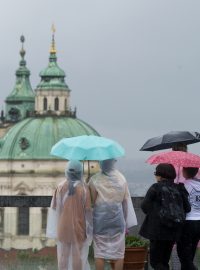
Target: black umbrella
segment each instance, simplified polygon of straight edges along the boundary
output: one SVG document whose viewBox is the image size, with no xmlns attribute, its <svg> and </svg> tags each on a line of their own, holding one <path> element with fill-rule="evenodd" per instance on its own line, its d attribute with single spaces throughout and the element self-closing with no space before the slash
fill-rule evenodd
<svg viewBox="0 0 200 270">
<path fill-rule="evenodd" d="M 171 148 L 179 143 L 182 143 L 186 145 L 195 143 L 200 142 L 200 133 L 196 132 L 180 131 L 174 131 L 167 133 L 162 136 L 156 137 L 154 137 L 150 139 L 144 144 L 140 150 L 141 151 L 153 151 L 167 149 Z"/>
</svg>

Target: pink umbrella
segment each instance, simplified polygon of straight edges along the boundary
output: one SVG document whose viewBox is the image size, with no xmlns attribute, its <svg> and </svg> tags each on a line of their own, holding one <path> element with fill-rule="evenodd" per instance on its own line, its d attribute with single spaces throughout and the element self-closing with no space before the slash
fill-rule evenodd
<svg viewBox="0 0 200 270">
<path fill-rule="evenodd" d="M 148 158 L 146 162 L 150 164 L 168 163 L 178 167 L 195 167 L 200 168 L 200 156 L 191 153 L 179 151 L 171 151 L 169 152 L 164 152 L 155 154 Z"/>
</svg>

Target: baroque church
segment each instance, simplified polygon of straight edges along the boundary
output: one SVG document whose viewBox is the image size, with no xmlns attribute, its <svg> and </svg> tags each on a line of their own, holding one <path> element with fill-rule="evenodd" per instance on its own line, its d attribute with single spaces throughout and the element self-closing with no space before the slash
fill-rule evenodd
<svg viewBox="0 0 200 270">
<path fill-rule="evenodd" d="M 66 166 L 66 160 L 59 159 L 50 155 L 51 147 L 62 138 L 83 135 L 99 135 L 98 132 L 85 122 L 77 118 L 76 110 L 71 110 L 70 97 L 71 91 L 65 81 L 65 72 L 58 66 L 57 61 L 56 49 L 54 36 L 55 32 L 53 30 L 48 66 L 40 72 L 40 81 L 34 92 L 31 86 L 30 79 L 30 72 L 26 66 L 24 44 L 25 39 L 21 35 L 21 40 L 22 46 L 20 52 L 20 59 L 19 67 L 16 72 L 16 81 L 13 89 L 9 95 L 5 98 L 5 113 L 1 111 L 0 134 L 0 195 L 52 195 L 58 183 L 64 179 L 64 170 Z M 27 207 L 17 208 L 7 207 L 9 208 L 0 208 L 0 248 L 8 250 L 12 248 L 19 249 L 40 249 L 46 246 L 50 246 L 54 245 L 54 241 L 46 238 L 46 225 L 48 208 Z M 91 163 L 88 169 L 95 168 L 95 163 Z"/>
</svg>

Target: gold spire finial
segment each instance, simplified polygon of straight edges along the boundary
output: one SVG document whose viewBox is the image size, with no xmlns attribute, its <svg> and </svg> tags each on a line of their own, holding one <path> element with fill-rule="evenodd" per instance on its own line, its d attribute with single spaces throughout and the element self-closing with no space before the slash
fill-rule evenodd
<svg viewBox="0 0 200 270">
<path fill-rule="evenodd" d="M 56 30 L 54 25 L 53 23 L 51 28 L 52 32 L 52 41 L 50 51 L 50 53 L 56 54 L 55 40 L 54 35 L 55 37 L 55 32 Z"/>
</svg>

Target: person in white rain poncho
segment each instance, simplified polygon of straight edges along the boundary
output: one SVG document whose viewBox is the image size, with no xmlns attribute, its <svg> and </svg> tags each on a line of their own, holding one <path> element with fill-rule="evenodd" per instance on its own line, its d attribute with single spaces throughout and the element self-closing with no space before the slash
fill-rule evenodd
<svg viewBox="0 0 200 270">
<path fill-rule="evenodd" d="M 69 161 L 65 172 L 66 180 L 59 184 L 53 196 L 48 218 L 47 231 L 47 237 L 53 238 L 57 238 L 57 247 L 58 269 L 61 270 L 89 270 L 90 268 L 87 260 L 88 256 L 89 246 L 91 244 L 92 236 L 92 217 L 90 195 L 89 189 L 82 180 L 83 172 L 83 167 L 81 162 L 77 161 Z"/>
<path fill-rule="evenodd" d="M 104 259 L 114 262 L 114 270 L 119 270 L 123 269 L 123 261 L 125 249 L 125 232 L 127 228 L 137 224 L 137 222 L 126 180 L 122 174 L 114 168 L 116 160 L 112 159 L 100 161 L 101 172 L 98 173 L 91 177 L 89 184 L 94 205 L 93 214 L 93 231 L 94 251 L 96 270 L 104 270 Z"/>
</svg>

